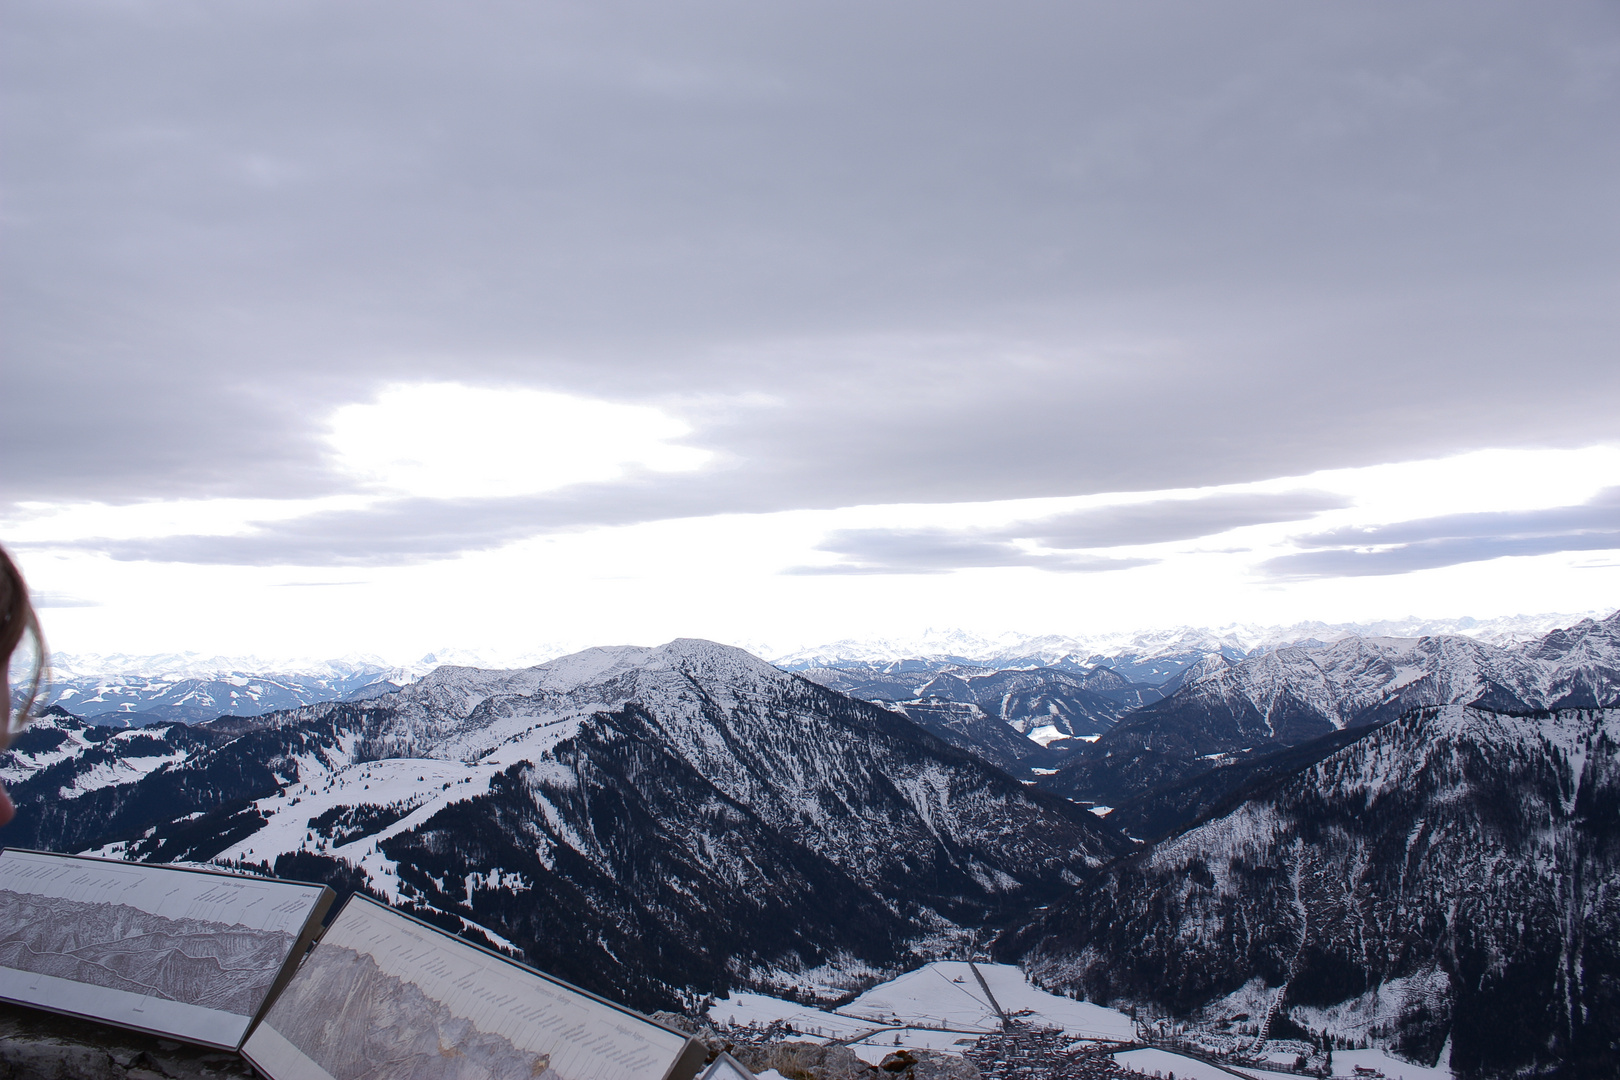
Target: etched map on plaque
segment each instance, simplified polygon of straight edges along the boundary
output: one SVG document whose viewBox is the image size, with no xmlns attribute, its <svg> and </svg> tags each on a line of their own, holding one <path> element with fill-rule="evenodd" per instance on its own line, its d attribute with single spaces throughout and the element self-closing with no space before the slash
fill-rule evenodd
<svg viewBox="0 0 1620 1080">
<path fill-rule="evenodd" d="M 243 1046 L 243 1055 L 273 1080 L 613 1080 L 682 1080 L 695 1074 L 704 1057 L 702 1045 L 633 1012 L 576 989 L 355 894 L 349 900 Z"/>
<path fill-rule="evenodd" d="M 0 998 L 219 1047 L 236 1049 L 303 939 L 307 941 L 333 896 L 324 886 L 194 870 L 10 849 L 0 852 Z"/>
</svg>

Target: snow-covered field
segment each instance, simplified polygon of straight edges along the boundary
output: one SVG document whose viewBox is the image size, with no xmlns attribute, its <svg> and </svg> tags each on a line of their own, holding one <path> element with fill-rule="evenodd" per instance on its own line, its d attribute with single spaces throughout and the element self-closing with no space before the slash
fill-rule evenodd
<svg viewBox="0 0 1620 1080">
<path fill-rule="evenodd" d="M 715 1022 L 743 1025 L 787 1022 L 809 1040 L 846 1042 L 863 1059 L 876 1063 L 899 1048 L 959 1052 L 983 1034 L 1000 1030 L 1000 1017 L 966 961 L 938 961 L 872 988 L 835 1013 L 759 994 L 737 993 L 714 1004 L 709 1014 Z M 1035 1026 L 1060 1029 L 1077 1039 L 1132 1039 L 1133 1023 L 1124 1013 L 1050 994 L 1032 986 L 1017 966 L 982 963 L 977 965 L 998 1005 L 1009 1014 Z"/>
<path fill-rule="evenodd" d="M 1233 1080 L 1234 1073 L 1260 1080 L 1300 1080 L 1297 1074 L 1256 1069 L 1239 1065 L 1229 1071 L 1196 1059 L 1156 1048 L 1143 1048 L 1114 1055 L 1116 1061 L 1126 1068 L 1149 1077 L 1167 1077 L 1173 1074 L 1179 1080 Z M 1379 1071 L 1389 1080 L 1453 1080 L 1453 1074 L 1446 1064 L 1431 1068 L 1406 1062 L 1377 1049 L 1363 1050 L 1336 1050 L 1333 1054 L 1333 1077 L 1353 1077 L 1357 1066 Z"/>
<path fill-rule="evenodd" d="M 1360 1050 L 1336 1050 L 1333 1054 L 1333 1072 L 1335 1076 L 1352 1076 L 1356 1067 L 1372 1068 L 1382 1072 L 1390 1080 L 1452 1080 L 1453 1074 L 1449 1066 L 1449 1053 L 1442 1054 L 1440 1063 L 1435 1067 L 1426 1067 L 1407 1062 L 1376 1049 Z"/>
<path fill-rule="evenodd" d="M 1198 1060 L 1155 1048 L 1145 1048 L 1125 1052 L 1114 1055 L 1116 1061 L 1123 1067 L 1150 1077 L 1155 1076 L 1166 1077 L 1172 1074 L 1179 1080 L 1234 1080 L 1233 1073 Z"/>
<path fill-rule="evenodd" d="M 842 1010 L 845 1014 L 875 1018 L 895 1017 L 904 1022 L 988 1032 L 999 1030 L 1000 1019 L 967 961 L 940 961 L 915 970 L 868 991 Z M 1118 1039 L 1129 1040 L 1135 1036 L 1131 1018 L 1116 1010 L 1047 993 L 1030 984 L 1022 971 L 1014 965 L 980 963 L 976 965 L 995 1000 L 1005 1012 L 1035 1026 L 1061 1029 L 1077 1038 Z"/>
<path fill-rule="evenodd" d="M 763 1026 L 775 1021 L 788 1023 L 808 1037 L 823 1037 L 823 1041 L 850 1038 L 875 1027 L 869 1021 L 822 1010 L 766 995 L 739 991 L 714 1003 L 708 1014 L 715 1023 L 745 1026 L 752 1024 Z"/>
</svg>

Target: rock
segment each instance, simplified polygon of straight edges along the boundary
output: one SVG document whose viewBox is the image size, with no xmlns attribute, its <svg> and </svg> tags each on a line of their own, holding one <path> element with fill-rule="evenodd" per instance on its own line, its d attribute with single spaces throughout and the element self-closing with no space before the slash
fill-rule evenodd
<svg viewBox="0 0 1620 1080">
<path fill-rule="evenodd" d="M 696 1035 L 699 1029 L 697 1023 L 687 1016 L 673 1011 L 662 1010 L 650 1014 L 650 1018 L 656 1022 L 691 1035 Z"/>
<path fill-rule="evenodd" d="M 15 1005 L 0 1003 L 0 1080 L 222 1080 L 254 1077 L 253 1069 L 237 1054 L 181 1043 Z"/>
<path fill-rule="evenodd" d="M 879 1066 L 871 1066 L 846 1046 L 827 1046 L 801 1041 L 736 1046 L 730 1052 L 739 1062 L 757 1074 L 773 1069 L 789 1080 L 980 1080 L 980 1071 L 973 1063 L 958 1055 L 938 1051 L 902 1049 L 887 1055 Z"/>
<path fill-rule="evenodd" d="M 980 1073 L 976 1065 L 959 1055 L 929 1050 L 914 1050 L 902 1049 L 885 1057 L 878 1068 L 898 1080 L 980 1080 Z"/>
<path fill-rule="evenodd" d="M 919 1050 L 911 1052 L 917 1060 L 910 1075 L 913 1080 L 980 1080 L 981 1074 L 977 1066 L 961 1055 L 931 1050 Z"/>
<path fill-rule="evenodd" d="M 731 1051 L 733 1056 L 750 1071 L 758 1073 L 773 1069 L 789 1080 L 875 1080 L 879 1073 L 847 1047 L 822 1045 L 803 1041 L 790 1041 L 751 1046 L 738 1046 Z"/>
</svg>

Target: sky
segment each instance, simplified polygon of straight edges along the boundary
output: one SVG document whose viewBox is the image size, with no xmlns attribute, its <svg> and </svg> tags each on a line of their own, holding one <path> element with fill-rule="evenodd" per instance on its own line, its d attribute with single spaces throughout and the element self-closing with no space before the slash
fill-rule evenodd
<svg viewBox="0 0 1620 1080">
<path fill-rule="evenodd" d="M 52 647 L 68 652 L 411 657 L 448 647 L 507 652 L 700 636 L 771 650 L 950 626 L 981 634 L 1610 610 L 1620 599 L 1620 8 L 1611 3 L 1396 2 L 623 3 L 0 0 L 0 537 L 30 578 Z"/>
</svg>

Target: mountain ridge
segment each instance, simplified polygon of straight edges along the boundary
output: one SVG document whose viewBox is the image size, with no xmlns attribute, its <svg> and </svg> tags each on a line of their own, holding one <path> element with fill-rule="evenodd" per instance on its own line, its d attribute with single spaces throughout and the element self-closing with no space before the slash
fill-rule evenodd
<svg viewBox="0 0 1620 1080">
<path fill-rule="evenodd" d="M 15 786 L 18 842 L 150 861 L 213 860 L 366 890 L 473 939 L 522 950 L 536 966 L 635 1004 L 668 1006 L 693 987 L 820 985 L 829 994 L 866 972 L 893 969 L 1062 895 L 1130 845 L 1075 804 L 1030 787 L 895 713 L 846 697 L 729 647 L 684 638 L 656 648 L 603 647 L 516 672 L 444 667 L 394 694 L 363 702 L 317 704 L 259 717 L 91 737 L 65 717 L 29 733 L 37 741 L 0 758 Z M 118 771 L 138 751 L 148 767 Z"/>
<path fill-rule="evenodd" d="M 1413 708 L 1436 704 L 1475 704 L 1498 710 L 1605 706 L 1620 702 L 1620 611 L 1602 621 L 1586 620 L 1527 643 L 1496 647 L 1464 637 L 1346 638 L 1332 645 L 1283 647 L 1235 662 L 1213 662 L 1205 674 L 1184 684 L 1176 693 L 1133 712 L 1043 784 L 1067 796 L 1116 805 L 1230 762 L 1343 730 L 1386 722 Z"/>
</svg>

